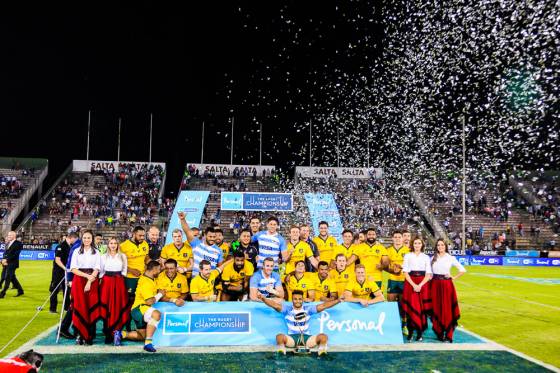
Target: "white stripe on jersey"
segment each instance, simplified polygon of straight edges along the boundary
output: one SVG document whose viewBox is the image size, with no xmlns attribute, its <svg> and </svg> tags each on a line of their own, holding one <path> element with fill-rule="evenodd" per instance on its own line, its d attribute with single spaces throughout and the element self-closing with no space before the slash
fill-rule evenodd
<svg viewBox="0 0 560 373">
<path fill-rule="evenodd" d="M 202 260 L 206 260 L 210 262 L 212 270 L 213 268 L 214 270 L 217 266 L 219 258 L 222 253 L 221 249 L 211 246 L 206 245 L 201 242 L 192 248 L 194 261 L 192 278 L 193 277 L 199 274 L 199 265 Z"/>
</svg>

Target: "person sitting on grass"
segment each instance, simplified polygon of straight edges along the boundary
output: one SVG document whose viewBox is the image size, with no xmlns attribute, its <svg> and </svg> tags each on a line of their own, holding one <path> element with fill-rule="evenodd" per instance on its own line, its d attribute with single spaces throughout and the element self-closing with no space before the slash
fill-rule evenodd
<svg viewBox="0 0 560 373">
<path fill-rule="evenodd" d="M 292 293 L 292 304 L 286 303 L 281 304 L 265 296 L 259 292 L 257 294 L 258 299 L 268 306 L 283 314 L 285 319 L 288 330 L 288 334 L 277 334 L 276 339 L 278 352 L 282 354 L 286 354 L 286 348 L 295 348 L 302 347 L 309 349 L 318 345 L 318 355 L 321 356 L 327 353 L 327 348 L 328 336 L 322 333 L 315 335 L 311 335 L 309 329 L 309 321 L 312 315 L 332 307 L 344 301 L 340 298 L 315 305 L 304 305 L 304 293 L 300 290 L 294 290 Z"/>
</svg>

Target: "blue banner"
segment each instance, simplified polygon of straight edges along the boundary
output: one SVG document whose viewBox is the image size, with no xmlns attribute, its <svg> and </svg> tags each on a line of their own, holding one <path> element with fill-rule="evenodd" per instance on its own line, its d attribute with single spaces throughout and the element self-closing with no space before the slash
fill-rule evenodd
<svg viewBox="0 0 560 373">
<path fill-rule="evenodd" d="M 172 230 L 181 228 L 177 214 L 180 210 L 181 211 L 186 213 L 186 220 L 190 227 L 199 227 L 203 212 L 210 192 L 208 191 L 181 191 L 178 198 L 170 220 L 166 238 L 166 244 L 172 243 Z M 185 241 L 186 237 L 184 237 Z"/>
<path fill-rule="evenodd" d="M 279 333 L 287 333 L 287 328 L 282 314 L 258 302 L 246 302 L 188 303 L 181 308 L 167 302 L 158 302 L 154 307 L 162 311 L 162 317 L 154 337 L 154 344 L 160 346 L 276 345 L 275 336 Z M 400 316 L 396 302 L 384 302 L 366 307 L 353 303 L 342 303 L 313 316 L 310 322 L 310 333 L 314 335 L 324 333 L 329 335 L 329 345 L 340 345 L 363 344 L 403 344 Z"/>
<path fill-rule="evenodd" d="M 329 233 L 336 238 L 339 243 L 342 243 L 342 232 L 343 228 L 337 205 L 332 194 L 325 194 L 305 193 L 305 199 L 308 206 L 312 221 L 313 228 L 316 235 L 318 235 L 318 225 L 320 221 L 326 221 L 329 225 Z"/>
<path fill-rule="evenodd" d="M 509 257 L 533 257 L 537 258 L 540 256 L 540 252 L 536 250 L 508 250 L 510 251 L 506 251 L 505 255 Z"/>
<path fill-rule="evenodd" d="M 514 266 L 556 266 L 560 267 L 560 258 L 540 258 L 518 257 L 483 256 L 456 256 L 460 263 L 464 265 L 481 265 Z"/>
<path fill-rule="evenodd" d="M 221 195 L 221 209 L 239 211 L 243 210 L 254 211 L 292 211 L 293 207 L 293 197 L 291 193 L 261 193 L 239 192 L 223 192 Z"/>
<path fill-rule="evenodd" d="M 22 250 L 20 253 L 20 260 L 54 260 L 55 256 L 55 251 L 37 250 Z M 0 259 L 2 259 L 4 255 L 4 250 L 0 250 Z"/>
</svg>

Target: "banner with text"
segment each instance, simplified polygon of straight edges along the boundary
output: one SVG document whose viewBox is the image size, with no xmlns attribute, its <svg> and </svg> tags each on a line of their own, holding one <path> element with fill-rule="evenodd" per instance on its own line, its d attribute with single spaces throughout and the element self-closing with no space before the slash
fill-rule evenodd
<svg viewBox="0 0 560 373">
<path fill-rule="evenodd" d="M 240 210 L 259 211 L 292 211 L 293 207 L 293 195 L 290 193 L 262 193 L 240 192 L 221 192 L 221 209 L 225 210 L 242 211 Z"/>
<path fill-rule="evenodd" d="M 22 260 L 54 260 L 55 256 L 55 252 L 53 251 L 39 250 L 22 250 L 20 253 L 19 259 Z M 4 256 L 5 249 L 0 249 L 0 258 L 1 260 Z"/>
<path fill-rule="evenodd" d="M 462 265 L 480 265 L 503 266 L 543 266 L 560 267 L 560 259 L 554 258 L 532 258 L 492 256 L 457 256 L 457 258 Z"/>
<path fill-rule="evenodd" d="M 259 166 L 241 165 L 219 164 L 187 164 L 187 169 L 192 168 L 195 170 L 198 170 L 200 175 L 203 175 L 205 172 L 210 174 L 222 176 L 233 176 L 234 172 L 236 169 L 240 172 L 243 172 L 250 176 L 252 176 L 256 170 L 256 172 L 259 177 L 263 176 L 263 171 L 265 172 L 266 176 L 270 176 L 273 170 L 275 170 L 275 166 Z"/>
<path fill-rule="evenodd" d="M 259 302 L 245 302 L 189 303 L 182 307 L 164 302 L 160 302 L 153 306 L 162 312 L 162 317 L 153 339 L 155 346 L 203 346 L 246 345 L 276 345 L 275 336 L 279 333 L 287 333 L 286 323 L 282 314 Z M 353 303 L 342 303 L 311 317 L 310 324 L 310 333 L 314 335 L 324 333 L 329 335 L 329 345 L 340 345 L 363 344 L 403 344 L 403 339 L 397 302 L 384 302 L 366 307 Z"/>
<path fill-rule="evenodd" d="M 296 169 L 296 176 L 306 178 L 329 178 L 362 179 L 367 179 L 372 178 L 379 179 L 383 177 L 383 168 L 362 168 L 340 167 L 304 167 L 298 166 Z"/>
<path fill-rule="evenodd" d="M 172 243 L 172 231 L 175 229 L 181 229 L 181 228 L 177 214 L 180 211 L 186 213 L 186 220 L 190 228 L 191 227 L 199 227 L 204 209 L 210 192 L 208 191 L 192 191 L 181 191 L 178 198 L 169 223 L 166 238 L 166 244 Z"/>
<path fill-rule="evenodd" d="M 153 163 L 143 162 L 124 162 L 126 161 L 118 162 L 112 161 L 78 160 L 73 160 L 73 172 L 82 172 L 101 171 L 105 170 L 114 171 L 118 171 L 120 165 L 128 165 L 133 164 L 137 170 L 147 168 L 151 165 L 156 166 L 161 166 L 165 170 L 166 166 L 165 163 L 151 162 Z"/>
<path fill-rule="evenodd" d="M 315 235 L 319 234 L 318 226 L 319 222 L 326 221 L 329 225 L 329 233 L 336 238 L 339 243 L 342 243 L 342 234 L 343 228 L 337 205 L 332 194 L 324 194 L 306 193 L 304 196 L 310 212 L 313 227 Z"/>
</svg>

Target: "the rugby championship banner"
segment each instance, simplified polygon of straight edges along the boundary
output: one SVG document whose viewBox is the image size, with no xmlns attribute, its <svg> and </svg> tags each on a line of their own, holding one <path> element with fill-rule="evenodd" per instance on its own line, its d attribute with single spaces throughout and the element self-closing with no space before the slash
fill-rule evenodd
<svg viewBox="0 0 560 373">
<path fill-rule="evenodd" d="M 296 169 L 296 176 L 306 178 L 331 178 L 358 179 L 368 179 L 372 178 L 379 179 L 383 177 L 383 168 L 363 168 L 341 167 L 306 167 L 298 166 Z"/>
<path fill-rule="evenodd" d="M 177 214 L 180 211 L 186 213 L 186 220 L 190 228 L 191 227 L 199 227 L 204 209 L 210 193 L 209 191 L 192 191 L 189 190 L 185 191 L 181 191 L 178 198 L 170 220 L 165 243 L 168 244 L 172 242 L 172 231 L 175 229 L 182 229 Z"/>
<path fill-rule="evenodd" d="M 167 302 L 157 302 L 154 307 L 162 312 L 162 316 L 153 339 L 155 346 L 206 346 L 249 345 L 276 345 L 275 336 L 279 333 L 288 333 L 283 315 L 259 302 L 245 302 L 187 303 L 182 308 Z M 309 330 L 312 335 L 323 333 L 329 335 L 329 345 L 378 344 L 403 344 L 403 339 L 397 302 L 384 302 L 365 307 L 355 303 L 342 303 L 311 317 Z"/>
<path fill-rule="evenodd" d="M 343 227 L 337 205 L 332 194 L 328 194 L 306 193 L 304 196 L 309 210 L 315 235 L 319 235 L 318 223 L 325 220 L 329 225 L 329 234 L 335 237 L 339 243 L 342 243 L 342 235 Z"/>
<path fill-rule="evenodd" d="M 240 211 L 244 210 L 251 211 L 292 211 L 293 207 L 293 195 L 290 193 L 265 193 L 243 192 L 221 192 L 221 210 Z"/>
</svg>

